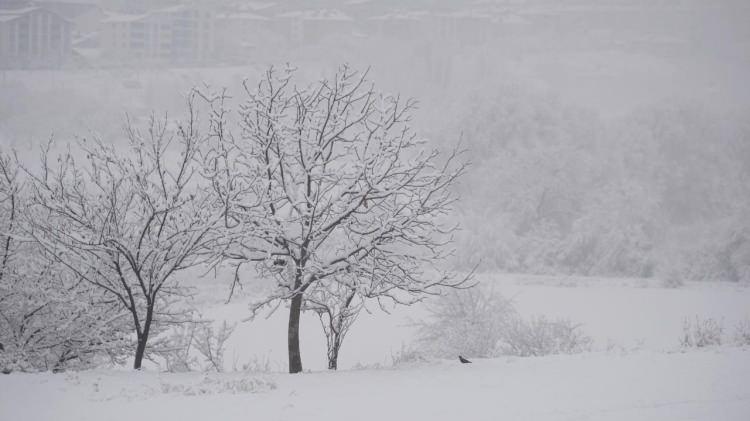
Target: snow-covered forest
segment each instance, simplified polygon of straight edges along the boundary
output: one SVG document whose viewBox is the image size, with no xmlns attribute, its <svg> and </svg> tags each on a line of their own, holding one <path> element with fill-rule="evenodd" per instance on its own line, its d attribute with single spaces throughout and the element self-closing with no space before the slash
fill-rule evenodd
<svg viewBox="0 0 750 421">
<path fill-rule="evenodd" d="M 747 420 L 750 412 L 750 90 L 744 79 L 750 70 L 750 7 L 742 1 L 437 0 L 193 1 L 35 1 L 0 0 L 0 373 L 0 420 L 195 419 L 501 419 L 654 419 Z"/>
</svg>

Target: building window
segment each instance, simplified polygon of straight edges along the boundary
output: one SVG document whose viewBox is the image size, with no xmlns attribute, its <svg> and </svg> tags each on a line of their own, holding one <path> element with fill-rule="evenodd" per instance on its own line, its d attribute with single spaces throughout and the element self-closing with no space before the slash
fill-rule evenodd
<svg viewBox="0 0 750 421">
<path fill-rule="evenodd" d="M 27 54 L 29 51 L 29 39 L 30 25 L 27 18 L 23 18 L 23 19 L 18 26 L 18 33 L 19 37 L 18 46 L 18 52 L 21 54 Z"/>
</svg>

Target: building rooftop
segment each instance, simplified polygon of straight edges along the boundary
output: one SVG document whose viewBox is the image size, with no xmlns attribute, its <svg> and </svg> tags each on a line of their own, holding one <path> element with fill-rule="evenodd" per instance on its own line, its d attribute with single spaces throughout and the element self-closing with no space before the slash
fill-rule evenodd
<svg viewBox="0 0 750 421">
<path fill-rule="evenodd" d="M 305 20 L 317 20 L 340 21 L 350 21 L 354 19 L 338 9 L 320 9 L 318 10 L 304 10 L 287 12 L 277 15 L 281 18 L 293 18 Z"/>
<path fill-rule="evenodd" d="M 142 14 L 137 14 L 139 15 L 131 14 L 115 13 L 107 12 L 107 17 L 101 21 L 104 23 L 122 23 L 133 22 L 138 21 L 144 19 L 148 15 Z"/>
<path fill-rule="evenodd" d="M 1 14 L 0 12 L 0 22 L 8 22 L 17 19 L 21 17 L 21 15 L 5 14 Z"/>
<path fill-rule="evenodd" d="M 270 18 L 249 12 L 236 12 L 234 13 L 228 13 L 220 14 L 216 15 L 216 18 L 221 19 L 226 19 L 247 20 L 253 20 L 266 21 Z"/>
<path fill-rule="evenodd" d="M 37 7 L 25 7 L 23 8 L 14 8 L 4 9 L 0 8 L 0 15 L 23 15 L 39 9 L 41 8 Z"/>
<path fill-rule="evenodd" d="M 430 11 L 400 11 L 398 12 L 394 12 L 372 17 L 369 19 L 376 20 L 408 20 L 415 21 L 424 19 L 429 17 L 433 15 Z"/>
<path fill-rule="evenodd" d="M 247 9 L 255 11 L 259 11 L 267 9 L 273 7 L 277 5 L 277 3 L 273 2 L 250 1 L 243 3 L 240 9 Z"/>
<path fill-rule="evenodd" d="M 33 7 L 15 8 L 8 8 L 4 9 L 0 8 L 0 21 L 5 22 L 13 20 L 21 17 L 28 14 L 36 11 L 43 10 L 56 16 L 60 19 L 66 22 L 70 22 L 71 21 L 58 13 L 54 11 L 41 7 L 31 6 Z"/>
</svg>

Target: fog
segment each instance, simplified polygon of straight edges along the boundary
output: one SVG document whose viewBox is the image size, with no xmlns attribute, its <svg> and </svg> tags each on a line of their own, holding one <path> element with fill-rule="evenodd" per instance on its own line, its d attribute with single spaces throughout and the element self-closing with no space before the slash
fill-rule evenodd
<svg viewBox="0 0 750 421">
<path fill-rule="evenodd" d="M 59 61 L 36 60 L 46 49 L 29 59 L 0 50 L 0 145 L 5 152 L 14 149 L 32 166 L 38 146 L 53 137 L 59 146 L 81 137 L 99 136 L 107 142 L 122 142 L 125 118 L 141 124 L 151 112 L 178 117 L 184 114 L 186 93 L 198 85 L 240 93 L 243 80 L 255 81 L 269 65 L 293 65 L 311 81 L 332 73 L 343 62 L 368 72 L 377 89 L 420 101 L 413 123 L 421 137 L 446 150 L 460 143 L 472 164 L 457 190 L 461 197 L 454 216 L 461 226 L 454 265 L 465 270 L 479 263 L 479 270 L 552 274 L 656 277 L 669 284 L 695 280 L 750 281 L 750 83 L 750 4 L 744 1 L 599 1 L 589 0 L 427 1 L 352 0 L 288 1 L 89 1 L 78 11 L 59 1 L 5 1 L 3 15 L 27 6 L 46 8 L 70 21 L 70 48 Z M 151 28 L 177 22 L 192 19 L 196 33 L 184 46 Z M 11 43 L 10 32 L 0 32 L 0 41 Z"/>
<path fill-rule="evenodd" d="M 671 420 L 750 420 L 750 0 L 0 0 L 0 420 L 327 420 Z"/>
</svg>

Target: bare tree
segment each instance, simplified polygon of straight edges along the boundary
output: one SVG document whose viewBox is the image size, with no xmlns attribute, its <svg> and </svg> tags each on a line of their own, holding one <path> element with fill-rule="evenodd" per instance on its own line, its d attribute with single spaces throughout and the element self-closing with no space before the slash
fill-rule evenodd
<svg viewBox="0 0 750 421">
<path fill-rule="evenodd" d="M 310 289 L 306 295 L 303 309 L 315 312 L 320 320 L 322 328 L 327 340 L 327 348 L 328 368 L 335 371 L 338 367 L 338 359 L 343 340 L 356 320 L 364 306 L 364 298 L 357 292 L 357 287 L 333 280 L 320 282 Z"/>
<path fill-rule="evenodd" d="M 97 355 L 111 354 L 116 357 L 124 341 L 125 334 L 123 313 L 118 310 L 115 304 L 67 271 L 39 246 L 25 237 L 26 225 L 24 213 L 27 204 L 22 177 L 14 158 L 0 152 L 0 367 L 3 371 L 22 370 L 60 370 L 71 365 L 88 366 Z"/>
<path fill-rule="evenodd" d="M 3 217 L 0 221 L 0 244 L 2 248 L 0 250 L 0 282 L 7 276 L 11 276 L 9 273 L 11 268 L 10 264 L 13 251 L 13 234 L 17 229 L 18 224 L 20 183 L 18 180 L 18 170 L 14 167 L 11 157 L 4 154 L 0 150 L 0 207 Z"/>
<path fill-rule="evenodd" d="M 415 102 L 377 92 L 364 75 L 344 66 L 331 78 L 303 88 L 295 84 L 293 69 L 269 69 L 256 87 L 245 82 L 246 98 L 238 108 L 238 129 L 231 124 L 233 116 L 226 106 L 227 94 L 204 95 L 212 105 L 212 151 L 206 159 L 214 186 L 225 212 L 225 222 L 232 233 L 221 251 L 221 259 L 239 266 L 254 262 L 262 277 L 276 280 L 276 288 L 266 299 L 253 305 L 254 311 L 271 304 L 289 303 L 288 344 L 290 373 L 303 371 L 299 345 L 299 320 L 307 292 L 323 283 L 344 282 L 364 297 L 410 304 L 430 293 L 438 293 L 442 287 L 461 287 L 467 280 L 439 270 L 433 265 L 447 256 L 454 226 L 443 224 L 455 199 L 448 189 L 466 169 L 455 152 L 443 158 L 437 150 L 432 150 L 411 131 L 410 121 Z"/>
<path fill-rule="evenodd" d="M 211 369 L 221 373 L 224 369 L 224 355 L 226 342 L 234 331 L 236 325 L 223 321 L 220 327 L 216 331 L 210 322 L 202 323 L 197 327 L 198 331 L 195 340 L 195 345 L 197 350 L 204 358 Z"/>
<path fill-rule="evenodd" d="M 224 356 L 226 343 L 234 331 L 236 325 L 229 324 L 225 321 L 215 330 L 212 321 L 203 319 L 199 316 L 197 320 L 182 324 L 171 331 L 171 335 L 159 344 L 159 347 L 152 350 L 152 354 L 162 359 L 168 371 L 174 372 L 185 371 L 190 371 L 194 369 L 213 370 L 221 373 L 224 369 Z M 202 367 L 195 353 L 203 357 L 204 366 Z"/>
<path fill-rule="evenodd" d="M 34 175 L 31 223 L 33 237 L 60 262 L 79 277 L 104 291 L 124 306 L 130 314 L 137 339 L 134 356 L 134 368 L 140 369 L 150 335 L 169 324 L 184 321 L 185 313 L 175 309 L 174 300 L 187 293 L 180 282 L 179 272 L 203 263 L 202 252 L 212 244 L 211 232 L 220 219 L 210 204 L 198 172 L 197 157 L 205 138 L 198 131 L 197 116 L 190 100 L 188 120 L 170 129 L 166 116 L 162 119 L 152 118 L 145 134 L 127 124 L 127 147 L 120 150 L 98 139 L 80 141 L 78 152 L 85 155 L 84 159 L 76 158 L 70 150 L 51 162 L 49 148 L 43 153 L 41 173 Z"/>
</svg>

